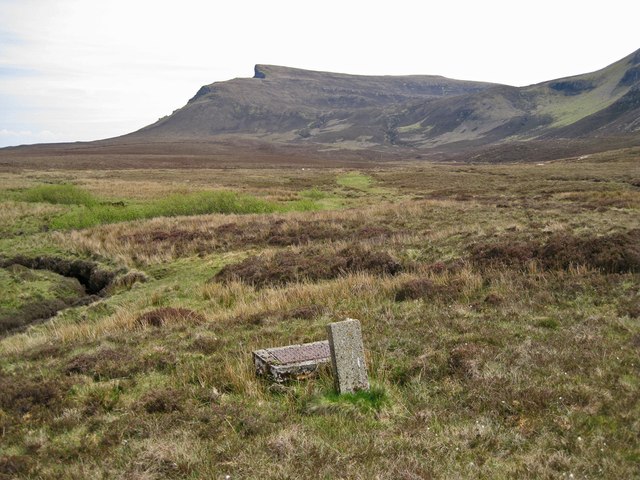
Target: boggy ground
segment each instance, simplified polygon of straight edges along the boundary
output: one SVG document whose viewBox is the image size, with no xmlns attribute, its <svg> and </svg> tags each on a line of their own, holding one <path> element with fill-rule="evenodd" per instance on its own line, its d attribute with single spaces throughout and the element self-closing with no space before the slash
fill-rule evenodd
<svg viewBox="0 0 640 480">
<path fill-rule="evenodd" d="M 49 257 L 92 263 L 98 271 L 115 272 L 106 297 L 61 311 L 54 318 L 0 339 L 0 478 L 294 478 L 634 478 L 640 474 L 640 363 L 640 152 L 633 149 L 538 165 L 471 166 L 416 164 L 356 171 L 341 169 L 236 170 L 26 171 L 2 174 L 0 249 L 3 259 Z M 367 394 L 337 396 L 328 371 L 316 379 L 275 388 L 253 376 L 250 352 L 255 349 L 323 339 L 327 322 L 354 317 L 362 321 L 373 390 Z M 44 299 L 63 298 L 79 284 L 26 261 L 0 270 L 0 309 L 16 312 Z M 223 189 L 237 193 L 229 214 L 214 213 L 220 206 L 209 193 Z M 173 212 L 158 202 L 172 194 L 182 208 Z M 136 219 L 124 223 L 117 208 L 126 208 Z M 75 230 L 73 223 L 88 219 L 96 226 Z M 190 208 L 205 215 L 173 216 Z"/>
</svg>

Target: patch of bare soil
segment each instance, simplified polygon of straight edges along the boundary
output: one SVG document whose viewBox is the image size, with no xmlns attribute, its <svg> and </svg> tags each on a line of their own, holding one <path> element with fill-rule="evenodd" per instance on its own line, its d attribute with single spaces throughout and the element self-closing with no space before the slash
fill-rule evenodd
<svg viewBox="0 0 640 480">
<path fill-rule="evenodd" d="M 72 260 L 56 257 L 42 256 L 31 258 L 22 256 L 18 256 L 11 259 L 0 261 L 0 267 L 6 268 L 6 267 L 17 264 L 31 269 L 40 270 L 49 270 L 63 276 L 75 278 L 84 286 L 88 294 L 101 294 L 116 276 L 115 272 L 109 271 L 102 269 L 95 263 L 83 260 Z"/>
<path fill-rule="evenodd" d="M 135 282 L 147 280 L 145 276 L 139 272 L 130 272 L 126 275 L 117 278 L 118 272 L 103 269 L 96 263 L 84 260 L 76 260 L 47 256 L 32 257 L 18 256 L 10 259 L 0 258 L 0 268 L 22 268 L 34 270 L 48 270 L 62 276 L 67 283 L 68 290 L 77 289 L 77 295 L 72 298 L 57 298 L 35 301 L 26 305 L 18 311 L 5 316 L 0 315 L 0 334 L 19 331 L 32 324 L 49 319 L 58 312 L 67 308 L 90 304 L 107 295 L 109 287 L 113 285 L 129 287 Z M 28 270 L 24 274 L 25 280 L 29 281 Z"/>
</svg>

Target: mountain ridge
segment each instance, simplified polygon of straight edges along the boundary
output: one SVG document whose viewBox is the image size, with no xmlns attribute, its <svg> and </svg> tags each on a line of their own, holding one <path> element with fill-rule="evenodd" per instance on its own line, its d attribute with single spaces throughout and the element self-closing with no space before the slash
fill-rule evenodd
<svg viewBox="0 0 640 480">
<path fill-rule="evenodd" d="M 311 144 L 355 149 L 380 148 L 398 146 L 425 149 L 456 145 L 485 145 L 497 142 L 581 136 L 593 133 L 637 133 L 637 92 L 640 87 L 640 49 L 611 65 L 590 73 L 560 78 L 523 87 L 452 79 L 436 75 L 368 76 L 306 70 L 273 65 L 256 64 L 253 78 L 241 78 L 205 85 L 181 109 L 132 135 L 143 133 L 170 138 L 212 137 L 223 134 L 250 135 L 275 143 Z"/>
<path fill-rule="evenodd" d="M 640 49 L 621 59 L 593 72 L 554 79 L 522 87 L 491 83 L 452 79 L 436 75 L 372 76 L 317 71 L 257 63 L 252 78 L 239 78 L 203 85 L 181 108 L 138 131 L 105 140 L 51 146 L 52 151 L 132 154 L 143 151 L 177 153 L 231 157 L 235 151 L 248 157 L 254 152 L 278 152 L 302 158 L 307 154 L 322 159 L 335 152 L 354 158 L 416 158 L 447 159 L 483 158 L 486 152 L 499 152 L 500 161 L 521 160 L 522 151 L 530 152 L 531 160 L 547 159 L 599 150 L 613 145 L 617 148 L 640 145 Z"/>
</svg>

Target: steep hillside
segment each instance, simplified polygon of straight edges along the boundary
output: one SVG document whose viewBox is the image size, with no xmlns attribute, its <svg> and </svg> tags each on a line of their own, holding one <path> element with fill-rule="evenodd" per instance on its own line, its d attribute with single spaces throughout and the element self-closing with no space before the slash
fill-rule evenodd
<svg viewBox="0 0 640 480">
<path fill-rule="evenodd" d="M 139 132 L 137 136 L 163 138 L 199 138 L 225 134 L 249 134 L 283 142 L 310 141 L 324 143 L 345 143 L 350 141 L 369 146 L 391 141 L 398 113 L 416 103 L 429 103 L 437 99 L 481 92 L 495 85 L 486 83 L 454 80 L 436 76 L 360 76 L 310 71 L 276 66 L 256 65 L 254 78 L 241 78 L 203 86 L 185 106 Z"/>
<path fill-rule="evenodd" d="M 398 128 L 398 142 L 410 145 L 426 147 L 459 143 L 487 144 L 496 142 L 556 138 L 571 138 L 596 135 L 608 135 L 617 136 L 640 131 L 640 50 L 601 70 L 591 73 L 549 81 L 522 88 L 499 86 L 479 92 L 417 105 L 401 122 Z"/>
<path fill-rule="evenodd" d="M 254 77 L 214 83 L 203 87 L 183 108 L 130 136 L 123 138 L 151 141 L 174 139 L 210 139 L 224 135 L 245 136 L 274 143 L 324 145 L 348 149 L 362 149 L 397 146 L 425 149 L 458 146 L 478 146 L 507 141 L 524 141 L 539 138 L 571 138 L 595 135 L 623 135 L 640 131 L 640 50 L 599 71 L 550 81 L 522 88 L 485 83 L 454 80 L 435 76 L 373 77 L 309 71 L 276 66 L 256 65 Z"/>
</svg>

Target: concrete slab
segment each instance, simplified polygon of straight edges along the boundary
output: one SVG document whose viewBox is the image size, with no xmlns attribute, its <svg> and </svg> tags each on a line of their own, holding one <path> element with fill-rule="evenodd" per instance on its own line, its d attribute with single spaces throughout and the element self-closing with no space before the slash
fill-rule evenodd
<svg viewBox="0 0 640 480">
<path fill-rule="evenodd" d="M 292 345 L 281 347 L 257 350 L 253 352 L 254 364 L 258 375 L 269 377 L 277 383 L 282 383 L 288 380 L 298 380 L 306 378 L 314 374 L 321 364 L 328 363 L 331 359 L 328 340 L 309 343 Z"/>
</svg>

